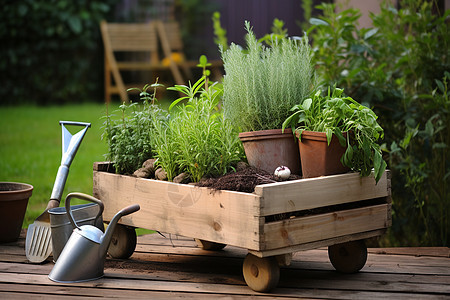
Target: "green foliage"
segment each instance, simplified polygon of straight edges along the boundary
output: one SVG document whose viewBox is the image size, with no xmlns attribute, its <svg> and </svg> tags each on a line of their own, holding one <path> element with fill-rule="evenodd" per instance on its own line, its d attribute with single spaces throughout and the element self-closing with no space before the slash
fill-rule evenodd
<svg viewBox="0 0 450 300">
<path fill-rule="evenodd" d="M 206 55 L 217 55 L 216 49 L 209 49 L 209 44 L 205 42 L 205 28 L 210 28 L 211 24 L 211 20 L 210 18 L 214 11 L 218 9 L 219 4 L 215 1 L 201 0 L 174 0 L 175 8 L 175 16 L 180 23 L 180 27 L 184 45 L 184 52 L 188 58 L 194 59 L 207 51 Z"/>
<path fill-rule="evenodd" d="M 347 9 L 338 14 L 334 13 L 335 5 L 324 3 L 317 7 L 324 12 L 320 18 L 311 18 L 310 22 L 312 25 L 308 31 L 308 34 L 313 41 L 314 62 L 316 63 L 317 72 L 322 81 L 325 86 L 332 86 L 335 84 L 345 89 L 349 95 L 355 95 L 355 88 L 359 87 L 354 81 L 364 83 L 362 78 L 366 78 L 371 75 L 366 72 L 375 73 L 380 71 L 377 68 L 376 63 L 368 59 L 374 52 L 371 45 L 375 40 L 374 36 L 379 31 L 376 29 L 357 29 L 357 21 L 361 15 L 359 11 L 355 9 Z M 369 101 L 372 97 L 373 92 L 366 95 L 359 95 L 354 98 L 361 102 Z"/>
<path fill-rule="evenodd" d="M 317 72 L 325 85 L 330 86 L 336 84 L 344 89 L 349 96 L 373 108 L 379 117 L 379 122 L 385 130 L 386 150 L 389 155 L 392 172 L 393 216 L 393 226 L 387 244 L 392 245 L 433 245 L 448 246 L 450 240 L 449 233 L 450 195 L 447 187 L 450 183 L 450 160 L 447 154 L 450 143 L 449 128 L 448 98 L 446 86 L 448 79 L 446 71 L 450 70 L 449 46 L 450 35 L 449 22 L 450 10 L 439 12 L 436 2 L 408 0 L 400 1 L 399 9 L 393 8 L 389 2 L 382 2 L 380 14 L 371 16 L 373 21 L 373 28 L 358 28 L 357 24 L 360 14 L 358 10 L 348 10 L 335 14 L 333 5 L 323 4 L 318 8 L 322 10 L 323 15 L 317 19 L 311 19 L 312 26 L 308 34 L 313 41 L 314 59 L 317 66 Z"/>
<path fill-rule="evenodd" d="M 152 157 L 157 158 L 156 164 L 166 171 L 168 180 L 172 181 L 175 176 L 183 172 L 187 173 L 192 181 L 197 182 L 202 178 L 223 175 L 232 169 L 236 163 L 243 159 L 243 149 L 237 133 L 229 122 L 223 118 L 223 114 L 218 107 L 223 91 L 218 83 L 209 86 L 207 76 L 210 72 L 205 68 L 210 65 L 205 56 L 200 56 L 199 65 L 203 70 L 203 75 L 194 85 L 177 85 L 167 90 L 173 90 L 185 95 L 174 101 L 169 108 L 170 113 L 158 107 L 155 97 L 156 88 L 161 85 L 156 83 L 152 85 L 146 85 L 140 92 L 142 104 L 135 103 L 120 105 L 119 118 L 108 115 L 106 117 L 104 137 L 108 140 L 109 150 L 108 158 L 114 161 L 117 173 L 132 173 L 141 166 L 144 161 Z M 153 94 L 146 91 L 154 88 Z"/>
<path fill-rule="evenodd" d="M 137 102 L 128 104 L 124 103 L 120 106 L 120 109 L 116 111 L 117 115 L 106 114 L 106 120 L 104 124 L 104 133 L 102 137 L 108 142 L 108 150 L 107 159 L 113 161 L 117 173 L 124 174 L 131 174 L 136 170 L 141 167 L 144 161 L 153 157 L 153 140 L 155 133 L 154 120 L 158 118 L 164 119 L 164 112 L 155 104 L 154 91 L 153 96 L 147 92 L 148 88 L 156 88 L 158 84 L 149 86 L 147 84 L 140 93 L 143 102 L 141 105 Z"/>
<path fill-rule="evenodd" d="M 153 137 L 154 145 L 154 157 L 157 158 L 157 165 L 164 169 L 167 175 L 168 180 L 172 181 L 175 176 L 179 173 L 179 165 L 177 159 L 177 152 L 178 148 L 176 140 L 173 138 L 173 134 L 172 129 L 169 125 L 169 116 L 167 113 L 166 118 L 157 117 L 156 115 L 152 115 L 152 120 L 155 133 Z"/>
<path fill-rule="evenodd" d="M 100 83 L 102 76 L 101 41 L 98 23 L 105 18 L 110 8 L 118 0 L 94 1 L 82 0 L 78 1 L 56 0 L 24 0 L 22 1 L 7 1 L 0 10 L 0 17 L 2 21 L 0 28 L 0 38 L 3 42 L 0 52 L 0 70 L 2 85 L 0 92 L 0 97 L 3 103 L 11 104 L 26 101 L 42 104 L 51 103 L 59 103 L 91 98 L 100 93 L 102 87 Z"/>
<path fill-rule="evenodd" d="M 307 21 L 312 17 L 313 4 L 313 0 L 302 0 L 301 6 L 302 8 L 304 20 L 306 20 L 306 21 L 299 23 L 301 22 L 298 22 L 300 27 L 306 32 L 309 27 L 309 25 Z"/>
<path fill-rule="evenodd" d="M 264 46 L 258 42 L 248 22 L 245 23 L 248 34 L 246 38 L 247 48 L 244 52 L 240 46 L 233 43 L 227 51 L 222 51 L 225 73 L 223 82 L 224 88 L 224 98 L 223 105 L 225 118 L 238 127 L 240 131 L 252 131 L 281 128 L 282 123 L 289 115 L 289 109 L 300 102 L 309 95 L 312 86 L 313 68 L 311 61 L 311 50 L 306 37 L 299 39 L 273 39 L 271 48 Z"/>
<path fill-rule="evenodd" d="M 272 32 L 271 34 L 267 34 L 258 40 L 259 43 L 263 43 L 264 41 L 267 45 L 271 46 L 273 45 L 273 41 L 283 40 L 283 39 L 287 38 L 287 29 L 284 28 L 285 22 L 276 18 L 273 21 Z"/>
<path fill-rule="evenodd" d="M 176 86 L 170 89 L 178 91 L 185 94 L 181 99 L 187 98 L 188 100 L 186 104 L 176 106 L 177 111 L 170 120 L 166 131 L 175 151 L 177 167 L 181 172 L 186 172 L 195 183 L 204 177 L 212 177 L 226 174 L 238 162 L 243 158 L 243 151 L 242 146 L 238 138 L 238 134 L 233 130 L 233 126 L 228 121 L 223 119 L 222 112 L 218 110 L 219 101 L 223 92 L 217 83 L 207 88 L 206 81 L 206 77 L 202 76 L 193 86 Z M 166 164 L 165 158 L 158 153 L 159 163 Z"/>
<path fill-rule="evenodd" d="M 322 96 L 320 90 L 316 91 L 311 98 L 305 99 L 302 104 L 296 105 L 291 109 L 295 112 L 286 119 L 283 125 L 283 129 L 289 125 L 300 133 L 305 130 L 326 133 L 328 144 L 330 144 L 333 133 L 337 137 L 342 145 L 347 147 L 345 152 L 341 159 L 341 162 L 355 171 L 360 172 L 361 176 L 367 176 L 371 174 L 373 168 L 376 181 L 378 182 L 386 168 L 386 164 L 382 158 L 380 145 L 376 142 L 384 135 L 383 130 L 377 122 L 377 117 L 372 110 L 360 104 L 351 98 L 344 96 L 342 89 L 334 88 L 331 94 L 329 88 L 327 96 Z M 347 133 L 347 138 L 344 137 L 344 133 Z"/>
<path fill-rule="evenodd" d="M 395 166 L 396 174 L 402 178 L 401 182 L 405 185 L 406 195 L 396 191 L 394 200 L 396 205 L 404 206 L 395 210 L 395 218 L 406 220 L 414 215 L 418 222 L 410 225 L 412 230 L 425 233 L 418 241 L 414 239 L 414 243 L 421 243 L 425 241 L 431 245 L 449 245 L 450 231 L 450 193 L 449 189 L 450 183 L 449 151 L 450 141 L 450 106 L 448 82 L 450 78 L 450 73 L 446 72 L 442 81 L 436 79 L 437 87 L 427 98 L 440 107 L 435 107 L 435 114 L 428 119 L 424 125 L 406 122 L 405 135 L 399 142 L 393 141 L 390 148 L 391 165 Z M 408 200 L 400 196 L 409 197 Z M 421 96 L 426 99 L 426 95 Z"/>
<path fill-rule="evenodd" d="M 216 11 L 217 12 L 214 12 L 212 17 L 214 32 L 215 37 L 214 40 L 215 43 L 224 50 L 228 50 L 228 40 L 226 34 L 226 30 L 221 26 L 220 17 L 220 13 Z"/>
</svg>

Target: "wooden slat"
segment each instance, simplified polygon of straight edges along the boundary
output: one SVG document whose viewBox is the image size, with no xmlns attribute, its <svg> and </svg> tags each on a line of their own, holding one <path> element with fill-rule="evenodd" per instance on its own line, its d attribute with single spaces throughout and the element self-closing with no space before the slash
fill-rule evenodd
<svg viewBox="0 0 450 300">
<path fill-rule="evenodd" d="M 118 62 L 117 65 L 120 70 L 125 70 L 123 71 L 130 70 L 140 70 L 138 71 L 147 70 L 164 69 L 166 68 L 162 65 L 158 63 L 135 62 Z"/>
<path fill-rule="evenodd" d="M 3 299 L 25 299 L 28 297 L 34 299 L 41 297 L 47 299 L 79 299 L 82 297 L 116 298 L 135 299 L 169 299 L 186 297 L 186 293 L 157 292 L 153 291 L 138 291 L 123 289 L 98 289 L 87 287 L 73 287 L 67 286 L 63 287 L 55 286 L 45 286 L 21 284 L 4 284 L 0 286 L 0 296 Z M 210 299 L 208 295 L 203 295 L 198 293 L 193 296 L 197 299 Z"/>
<path fill-rule="evenodd" d="M 156 27 L 163 52 L 166 58 L 169 58 L 169 67 L 171 71 L 174 78 L 176 84 L 181 85 L 185 84 L 184 79 L 182 75 L 178 65 L 171 59 L 172 52 L 176 49 L 172 48 L 171 42 L 169 38 L 168 33 L 165 27 L 167 24 L 160 21 L 156 21 Z M 177 49 L 181 50 L 182 44 L 178 45 L 180 48 L 177 47 Z M 174 33 L 171 33 L 172 38 L 174 35 Z M 176 30 L 175 26 L 172 30 Z M 181 37 L 180 42 L 181 44 Z"/>
<path fill-rule="evenodd" d="M 126 206 L 137 203 L 141 206 L 141 210 L 131 215 L 123 217 L 121 222 L 127 225 L 198 238 L 206 240 L 239 246 L 245 248 L 255 248 L 258 244 L 258 234 L 260 226 L 259 211 L 259 196 L 252 194 L 226 191 L 213 193 L 209 188 L 201 188 L 190 185 L 184 185 L 167 182 L 125 176 L 94 171 L 93 178 L 93 195 L 103 201 L 105 205 L 103 219 L 109 221 L 121 209 Z"/>
<path fill-rule="evenodd" d="M 0 299 L 23 299 L 27 297 L 39 299 L 73 299 L 101 297 L 108 298 L 145 299 L 165 299 L 182 298 L 203 299 L 297 299 L 302 298 L 325 299 L 447 299 L 450 294 L 450 260 L 440 254 L 445 248 L 401 248 L 387 249 L 404 254 L 396 255 L 385 254 L 383 249 L 368 249 L 368 259 L 366 264 L 358 274 L 342 274 L 335 272 L 329 260 L 326 248 L 304 251 L 293 254 L 291 266 L 281 268 L 279 286 L 269 293 L 256 293 L 246 286 L 242 274 L 242 261 L 245 256 L 245 250 L 228 245 L 223 251 L 216 252 L 200 250 L 191 239 L 173 235 L 173 243 L 157 234 L 152 234 L 138 237 L 138 250 L 127 260 L 107 258 L 105 265 L 105 275 L 103 279 L 81 283 L 56 283 L 48 279 L 48 275 L 54 264 L 49 261 L 39 264 L 7 262 L 0 260 Z M 5 257 L 9 255 L 26 259 L 23 249 L 26 232 L 24 230 L 18 242 L 0 245 L 0 252 Z"/>
<path fill-rule="evenodd" d="M 153 23 L 107 23 L 106 27 L 111 45 L 112 51 L 157 51 L 157 40 L 156 31 Z"/>
<path fill-rule="evenodd" d="M 405 255 L 421 257 L 423 256 L 444 257 L 450 258 L 450 247 L 396 247 L 394 248 L 377 248 L 372 250 L 372 253 L 382 254 Z"/>
<path fill-rule="evenodd" d="M 374 206 L 365 207 L 316 215 L 290 219 L 266 224 L 264 226 L 264 240 L 261 249 L 266 250 L 288 247 L 310 242 L 324 240 L 341 236 L 380 229 L 387 228 L 387 219 L 388 203 Z"/>
<path fill-rule="evenodd" d="M 243 285 L 211 284 L 192 282 L 180 282 L 160 280 L 138 280 L 106 277 L 95 281 L 79 283 L 65 284 L 56 284 L 51 282 L 46 275 L 22 274 L 8 273 L 10 274 L 0 274 L 0 281 L 11 283 L 23 283 L 24 281 L 30 284 L 44 286 L 49 286 L 50 290 L 55 290 L 55 288 L 64 289 L 76 287 L 83 288 L 96 288 L 102 290 L 126 290 L 130 291 L 129 295 L 142 291 L 149 291 L 187 293 L 201 293 L 213 295 L 245 295 L 249 296 L 255 293 Z M 399 295 L 398 291 L 393 292 L 382 290 L 383 286 L 390 285 L 379 282 L 372 283 L 372 288 L 378 287 L 376 291 L 369 289 L 368 293 L 359 286 L 352 285 L 343 286 L 339 291 L 339 281 L 336 281 L 338 288 L 330 286 L 334 281 L 317 281 L 308 283 L 314 286 L 315 294 L 307 288 L 298 290 L 296 285 L 283 287 L 282 285 L 271 293 L 265 295 L 273 298 L 278 296 L 297 297 L 302 295 L 308 297 L 315 295 L 317 297 L 335 298 L 334 295 L 340 295 L 339 299 L 343 299 L 345 294 L 347 298 L 351 295 L 357 298 L 362 297 L 365 299 L 376 299 L 376 297 L 393 297 L 397 294 L 397 300 Z M 439 288 L 436 293 L 442 295 L 439 291 L 443 286 L 431 284 L 424 287 L 425 292 L 411 290 L 415 285 L 407 285 L 403 284 L 401 288 L 402 296 L 406 299 L 422 299 L 426 294 L 430 295 L 431 288 Z"/>
<path fill-rule="evenodd" d="M 167 38 L 168 45 L 172 51 L 183 51 L 183 45 L 180 28 L 179 29 L 179 24 L 176 22 L 168 22 L 162 23 L 161 21 L 163 32 L 160 32 L 160 34 L 164 34 Z"/>
<path fill-rule="evenodd" d="M 277 214 L 287 212 L 298 211 L 344 203 L 354 202 L 363 200 L 383 197 L 387 197 L 389 193 L 388 189 L 387 174 L 387 170 L 377 184 L 372 176 L 366 177 L 362 177 L 357 173 L 352 173 L 299 180 L 279 183 L 267 184 L 256 186 L 255 193 L 262 197 L 262 215 L 264 216 Z"/>
<path fill-rule="evenodd" d="M 327 247 L 331 245 L 357 240 L 366 239 L 382 235 L 386 232 L 386 229 L 381 229 L 372 231 L 353 233 L 353 234 L 330 238 L 317 241 L 310 242 L 294 245 L 288 247 L 257 251 L 249 249 L 249 252 L 256 256 L 261 257 L 267 257 L 308 250 L 314 249 L 322 247 Z"/>
</svg>

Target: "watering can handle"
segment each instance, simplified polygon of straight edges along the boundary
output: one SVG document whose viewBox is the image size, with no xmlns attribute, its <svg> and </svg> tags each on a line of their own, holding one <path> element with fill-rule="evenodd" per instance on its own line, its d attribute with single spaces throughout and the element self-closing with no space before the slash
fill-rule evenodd
<svg viewBox="0 0 450 300">
<path fill-rule="evenodd" d="M 104 206 L 102 202 L 98 199 L 92 196 L 82 193 L 74 192 L 68 194 L 65 200 L 65 205 L 67 214 L 72 225 L 74 229 L 79 228 L 74 219 L 70 207 L 70 202 L 71 198 L 76 198 L 88 201 L 95 203 L 99 206 L 99 211 L 96 217 L 96 219 L 103 214 Z"/>
</svg>

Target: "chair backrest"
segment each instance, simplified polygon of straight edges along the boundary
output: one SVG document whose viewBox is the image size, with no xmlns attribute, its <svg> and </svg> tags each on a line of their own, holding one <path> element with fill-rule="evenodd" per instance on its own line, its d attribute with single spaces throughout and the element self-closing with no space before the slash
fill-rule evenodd
<svg viewBox="0 0 450 300">
<path fill-rule="evenodd" d="M 156 30 L 154 23 L 108 23 L 104 21 L 101 24 L 102 37 L 103 36 L 105 48 L 112 52 L 151 52 L 151 60 L 153 61 L 158 59 L 158 46 Z"/>
<path fill-rule="evenodd" d="M 164 40 L 167 41 L 170 50 L 183 53 L 183 48 L 184 46 L 182 40 L 180 29 L 178 22 L 164 22 L 158 21 L 157 24 L 158 29 L 158 33 L 160 37 L 160 39 L 164 48 Z"/>
</svg>

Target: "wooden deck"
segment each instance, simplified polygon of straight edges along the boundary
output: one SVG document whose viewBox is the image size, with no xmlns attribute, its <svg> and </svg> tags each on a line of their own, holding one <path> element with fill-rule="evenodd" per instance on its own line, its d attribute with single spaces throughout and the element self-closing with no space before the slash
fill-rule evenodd
<svg viewBox="0 0 450 300">
<path fill-rule="evenodd" d="M 99 280 L 84 283 L 66 284 L 55 283 L 47 278 L 54 264 L 50 260 L 45 263 L 37 265 L 28 262 L 24 252 L 25 232 L 16 243 L 0 244 L 0 299 L 23 299 L 27 297 L 52 299 L 89 297 L 121 298 L 134 299 L 138 298 L 157 299 L 187 298 L 196 299 L 232 299 L 236 298 L 287 299 L 301 298 L 352 299 L 450 299 L 450 248 L 404 248 L 370 249 L 367 264 L 358 274 L 346 275 L 337 273 L 328 261 L 327 250 L 323 248 L 295 253 L 290 267 L 282 268 L 279 286 L 269 294 L 256 293 L 246 286 L 242 274 L 242 263 L 247 251 L 243 249 L 228 246 L 222 251 L 215 252 L 200 250 L 192 239 L 176 237 L 164 238 L 157 234 L 138 237 L 138 244 L 135 252 L 129 260 L 106 259 L 105 268 L 105 277 Z"/>
</svg>

